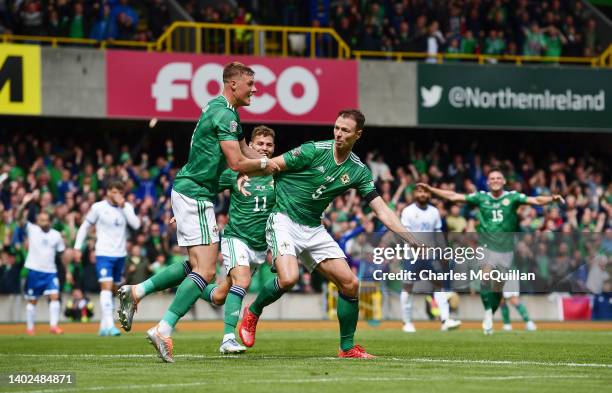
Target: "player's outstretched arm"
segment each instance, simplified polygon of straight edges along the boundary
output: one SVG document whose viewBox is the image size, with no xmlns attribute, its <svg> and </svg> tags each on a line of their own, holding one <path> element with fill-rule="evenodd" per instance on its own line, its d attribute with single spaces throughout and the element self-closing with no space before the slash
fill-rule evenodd
<svg viewBox="0 0 612 393">
<path fill-rule="evenodd" d="M 417 186 L 423 187 L 430 191 L 434 195 L 449 201 L 452 202 L 465 202 L 466 198 L 465 194 L 461 194 L 450 190 L 445 190 L 438 188 L 436 188 L 424 183 L 418 183 Z"/>
<path fill-rule="evenodd" d="M 419 247 L 422 245 L 411 232 L 408 232 L 401 223 L 399 219 L 380 196 L 376 196 L 369 204 L 369 205 L 380 220 L 387 228 L 399 236 L 412 246 Z"/>
<path fill-rule="evenodd" d="M 265 157 L 260 156 L 256 159 L 248 158 L 242 153 L 239 141 L 226 140 L 224 141 L 220 141 L 220 145 L 224 155 L 225 155 L 228 166 L 233 170 L 240 173 L 247 173 L 262 170 L 267 174 L 272 174 L 278 171 L 278 166 L 271 160 Z"/>
<path fill-rule="evenodd" d="M 242 194 L 246 196 L 250 196 L 251 194 L 248 190 L 249 183 L 250 177 L 263 176 L 267 174 L 262 170 L 259 170 L 251 172 L 245 173 L 240 173 L 237 178 L 237 185 L 238 189 Z M 283 155 L 280 155 L 269 160 L 274 163 L 278 168 L 277 172 L 281 172 L 287 170 L 287 166 Z"/>
<path fill-rule="evenodd" d="M 565 205 L 565 201 L 564 199 L 561 195 L 555 194 L 551 196 L 546 196 L 528 197 L 527 200 L 527 204 L 532 205 L 541 206 L 555 202 L 559 202 Z"/>
<path fill-rule="evenodd" d="M 27 222 L 27 217 L 25 213 L 24 215 L 25 209 L 29 203 L 37 197 L 37 194 L 33 193 L 29 193 L 31 194 L 26 194 L 23 198 L 22 202 L 18 207 L 16 213 L 16 218 L 17 222 L 20 227 L 24 227 L 25 226 Z"/>
</svg>

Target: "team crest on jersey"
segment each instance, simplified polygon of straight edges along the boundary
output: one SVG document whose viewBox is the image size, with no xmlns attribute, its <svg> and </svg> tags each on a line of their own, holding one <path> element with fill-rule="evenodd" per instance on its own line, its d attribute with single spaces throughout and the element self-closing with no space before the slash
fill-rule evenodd
<svg viewBox="0 0 612 393">
<path fill-rule="evenodd" d="M 341 182 L 346 185 L 347 184 L 350 182 L 350 178 L 348 174 L 346 173 L 340 177 Z"/>
<path fill-rule="evenodd" d="M 301 155 L 301 147 L 298 147 L 296 148 L 291 151 L 291 155 L 294 157 L 297 157 Z"/>
<path fill-rule="evenodd" d="M 505 199 L 502 201 L 502 205 L 504 206 L 508 206 L 510 203 L 511 202 L 507 199 Z"/>
<path fill-rule="evenodd" d="M 230 123 L 230 132 L 237 132 L 238 127 L 238 123 L 236 121 L 232 120 Z"/>
</svg>

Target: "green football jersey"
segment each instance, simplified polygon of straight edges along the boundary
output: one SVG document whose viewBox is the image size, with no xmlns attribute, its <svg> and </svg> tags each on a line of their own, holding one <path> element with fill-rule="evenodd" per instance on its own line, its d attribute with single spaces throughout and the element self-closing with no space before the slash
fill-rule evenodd
<svg viewBox="0 0 612 393">
<path fill-rule="evenodd" d="M 274 180 L 272 176 L 252 177 L 249 181 L 249 185 L 246 189 L 252 194 L 249 196 L 245 196 L 239 191 L 236 183 L 238 174 L 230 169 L 226 169 L 222 174 L 219 181 L 219 191 L 230 189 L 230 197 L 229 221 L 226 225 L 223 234 L 224 237 L 238 238 L 244 242 L 255 251 L 265 251 L 267 246 L 265 235 L 266 222 L 275 204 L 275 197 Z"/>
<path fill-rule="evenodd" d="M 194 199 L 213 201 L 218 191 L 219 178 L 221 174 L 227 167 L 226 161 L 220 145 L 220 141 L 240 141 L 243 137 L 239 114 L 228 102 L 224 96 L 220 96 L 210 101 L 203 109 L 202 113 L 193 133 L 189 152 L 188 161 L 177 174 L 172 188 L 182 194 Z"/>
<path fill-rule="evenodd" d="M 499 198 L 495 198 L 489 193 L 481 191 L 466 195 L 466 202 L 479 208 L 477 216 L 479 223 L 477 230 L 481 234 L 480 242 L 495 251 L 506 252 L 514 250 L 514 233 L 519 230 L 519 220 L 517 210 L 520 205 L 527 203 L 527 195 L 515 191 L 507 192 L 505 190 Z"/>
<path fill-rule="evenodd" d="M 351 153 L 343 163 L 336 163 L 333 152 L 334 140 L 317 142 L 308 142 L 288 152 L 283 155 L 288 170 L 276 175 L 276 204 L 273 211 L 285 213 L 295 222 L 314 227 L 321 225 L 321 218 L 324 211 L 333 199 L 347 190 L 355 187 L 361 196 L 365 197 L 376 189 L 370 171 L 355 154 Z"/>
</svg>

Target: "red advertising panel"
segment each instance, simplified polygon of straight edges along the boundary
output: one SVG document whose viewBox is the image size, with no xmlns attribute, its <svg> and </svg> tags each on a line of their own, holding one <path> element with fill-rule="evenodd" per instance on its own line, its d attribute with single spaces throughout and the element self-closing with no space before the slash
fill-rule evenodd
<svg viewBox="0 0 612 393">
<path fill-rule="evenodd" d="M 339 109 L 358 106 L 358 67 L 356 61 L 288 58 L 155 53 L 109 50 L 106 55 L 107 75 L 107 113 L 108 117 L 194 120 L 199 117 L 200 109 L 211 99 L 219 94 L 222 86 L 222 72 L 224 64 L 233 61 L 243 62 L 255 70 L 257 92 L 250 106 L 239 109 L 242 121 L 312 124 L 325 124 L 332 123 Z"/>
</svg>

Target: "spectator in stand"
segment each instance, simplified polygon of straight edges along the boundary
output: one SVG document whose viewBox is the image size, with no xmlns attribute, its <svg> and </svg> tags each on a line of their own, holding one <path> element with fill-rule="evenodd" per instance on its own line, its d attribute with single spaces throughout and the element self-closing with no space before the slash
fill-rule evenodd
<svg viewBox="0 0 612 393">
<path fill-rule="evenodd" d="M 545 43 L 545 51 L 544 56 L 549 57 L 561 57 L 564 51 L 564 47 L 567 43 L 567 39 L 563 35 L 559 29 L 552 25 L 546 28 Z"/>
<path fill-rule="evenodd" d="M 111 9 L 108 3 L 104 3 L 97 17 L 90 33 L 90 38 L 98 40 L 107 40 L 117 35 L 113 30 L 115 25 L 112 20 L 111 15 Z"/>
<path fill-rule="evenodd" d="M 83 12 L 84 14 L 83 4 L 77 1 L 74 5 L 74 12 L 71 22 L 70 20 L 69 31 L 68 37 L 73 38 L 85 38 L 86 34 L 89 30 L 88 22 L 85 18 Z"/>
<path fill-rule="evenodd" d="M 23 34 L 27 35 L 38 36 L 43 35 L 44 31 L 43 24 L 43 20 L 44 18 L 41 1 L 37 0 L 25 0 L 25 1 L 22 7 L 24 9 L 20 12 L 22 27 L 23 25 Z"/>
<path fill-rule="evenodd" d="M 506 44 L 503 38 L 503 32 L 499 32 L 493 29 L 489 33 L 489 37 L 485 41 L 485 45 L 484 54 L 493 55 L 501 55 L 505 52 Z"/>
<path fill-rule="evenodd" d="M 474 37 L 474 35 L 471 30 L 467 30 L 464 36 L 461 41 L 460 49 L 460 53 L 465 54 L 474 54 L 477 52 L 478 44 L 477 40 Z"/>
<path fill-rule="evenodd" d="M 530 28 L 523 30 L 525 38 L 525 44 L 523 50 L 523 55 L 528 56 L 541 56 L 546 48 L 546 43 L 545 38 L 537 22 L 532 22 Z"/>
<path fill-rule="evenodd" d="M 121 40 L 130 40 L 134 36 L 139 20 L 138 15 L 133 7 L 129 6 L 129 0 L 113 0 L 108 2 L 111 6 L 111 21 L 112 25 L 111 30 L 113 33 L 113 38 Z"/>
<path fill-rule="evenodd" d="M 427 52 L 428 56 L 426 62 L 431 63 L 437 63 L 437 57 L 440 47 L 446 43 L 445 39 L 439 29 L 439 24 L 437 21 L 433 21 L 429 28 L 429 35 L 427 39 Z"/>
<path fill-rule="evenodd" d="M 157 37 L 161 36 L 164 31 L 170 26 L 171 22 L 170 14 L 166 0 L 153 0 L 149 1 L 148 12 L 148 25 L 153 37 Z"/>
</svg>

